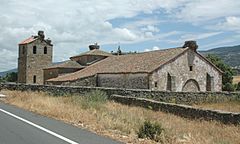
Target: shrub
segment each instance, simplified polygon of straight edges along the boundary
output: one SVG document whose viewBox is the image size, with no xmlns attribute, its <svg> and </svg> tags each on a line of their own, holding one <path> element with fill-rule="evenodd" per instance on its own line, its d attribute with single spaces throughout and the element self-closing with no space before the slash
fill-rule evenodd
<svg viewBox="0 0 240 144">
<path fill-rule="evenodd" d="M 148 138 L 150 139 L 158 142 L 161 141 L 161 134 L 162 134 L 164 130 L 160 124 L 151 122 L 149 121 L 145 121 L 143 125 L 144 126 L 141 126 L 138 132 L 138 134 L 137 132 L 139 138 Z"/>
<path fill-rule="evenodd" d="M 223 86 L 223 90 L 228 91 L 234 91 L 234 89 L 235 89 L 233 84 L 229 83 L 226 83 L 224 87 Z"/>
</svg>

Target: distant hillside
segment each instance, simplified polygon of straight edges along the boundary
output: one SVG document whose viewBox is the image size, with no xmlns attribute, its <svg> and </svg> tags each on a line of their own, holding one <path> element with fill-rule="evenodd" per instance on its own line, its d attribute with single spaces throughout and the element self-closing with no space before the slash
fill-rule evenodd
<svg viewBox="0 0 240 144">
<path fill-rule="evenodd" d="M 218 56 L 223 59 L 224 62 L 229 65 L 233 67 L 239 67 L 240 69 L 240 45 L 236 46 L 226 47 L 215 48 L 210 50 L 204 51 L 200 51 L 200 53 L 202 53 L 204 55 L 210 54 L 214 54 Z"/>
<path fill-rule="evenodd" d="M 16 67 L 15 69 L 7 70 L 9 71 L 0 72 L 0 76 L 2 77 L 6 76 L 7 73 L 16 72 L 17 72 L 17 71 Z"/>
</svg>

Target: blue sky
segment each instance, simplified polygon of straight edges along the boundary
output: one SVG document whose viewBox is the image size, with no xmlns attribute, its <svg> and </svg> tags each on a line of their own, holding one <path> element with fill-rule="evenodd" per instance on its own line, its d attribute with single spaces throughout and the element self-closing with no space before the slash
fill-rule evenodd
<svg viewBox="0 0 240 144">
<path fill-rule="evenodd" d="M 33 0 L 27 0 L 23 1 L 15 0 L 1 0 L 0 11 L 0 72 L 17 67 L 18 49 L 18 43 L 32 35 L 36 35 L 38 30 L 44 30 L 47 38 L 50 37 L 54 45 L 54 61 L 62 61 L 67 59 L 72 56 L 88 50 L 88 45 L 97 42 L 101 45 L 101 49 L 107 51 L 116 51 L 119 44 L 123 51 L 136 51 L 141 52 L 182 46 L 186 40 L 196 40 L 199 46 L 199 50 L 205 50 L 218 47 L 240 45 L 240 0 L 144 0 L 73 0 L 42 0 L 37 2 Z"/>
</svg>

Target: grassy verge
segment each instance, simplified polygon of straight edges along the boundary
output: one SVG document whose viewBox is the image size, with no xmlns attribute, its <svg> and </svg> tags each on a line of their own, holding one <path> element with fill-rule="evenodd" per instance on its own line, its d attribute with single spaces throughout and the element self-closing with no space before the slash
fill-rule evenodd
<svg viewBox="0 0 240 144">
<path fill-rule="evenodd" d="M 138 107 L 123 105 L 106 100 L 104 93 L 100 92 L 89 93 L 84 96 L 73 96 L 53 97 L 45 93 L 31 92 L 7 91 L 2 91 L 8 96 L 4 101 L 13 105 L 53 118 L 62 120 L 80 127 L 88 129 L 102 135 L 108 136 L 126 143 L 143 144 L 147 144 L 158 143 L 147 139 L 138 139 L 139 132 L 143 127 L 144 123 L 147 121 L 151 122 L 155 125 L 160 124 L 161 136 L 159 141 L 162 143 L 179 144 L 210 144 L 214 143 L 219 144 L 238 144 L 240 140 L 240 126 L 227 125 L 223 125 L 217 122 L 198 121 L 193 121 L 165 113 L 153 111 Z"/>
<path fill-rule="evenodd" d="M 235 112 L 240 113 L 240 101 L 231 101 L 229 102 L 218 103 L 214 103 L 204 104 L 196 105 L 193 107 L 208 109 L 217 110 L 215 109 L 224 111 Z"/>
</svg>

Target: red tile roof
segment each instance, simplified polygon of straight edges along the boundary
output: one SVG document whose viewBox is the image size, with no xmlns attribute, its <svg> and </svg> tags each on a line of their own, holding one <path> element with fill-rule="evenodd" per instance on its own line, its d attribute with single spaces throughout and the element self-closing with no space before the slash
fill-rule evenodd
<svg viewBox="0 0 240 144">
<path fill-rule="evenodd" d="M 26 44 L 30 43 L 38 39 L 38 37 L 31 36 L 30 38 L 26 39 L 19 43 L 19 45 Z"/>
<path fill-rule="evenodd" d="M 79 71 L 61 76 L 48 80 L 49 81 L 58 81 L 62 82 L 67 81 L 73 81 L 82 78 L 86 77 L 93 76 L 99 73 L 149 73 L 160 67 L 162 65 L 168 62 L 181 54 L 187 50 L 189 48 L 170 48 L 172 49 L 160 50 L 154 51 L 141 53 L 124 55 L 116 56 L 109 57 L 87 67 Z"/>
</svg>

